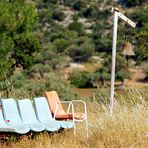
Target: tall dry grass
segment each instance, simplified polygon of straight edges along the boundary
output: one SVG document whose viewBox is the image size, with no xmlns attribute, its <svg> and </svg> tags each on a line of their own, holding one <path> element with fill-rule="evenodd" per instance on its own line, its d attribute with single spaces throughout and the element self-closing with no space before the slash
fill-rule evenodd
<svg viewBox="0 0 148 148">
<path fill-rule="evenodd" d="M 130 93 L 131 98 L 131 102 L 124 101 L 124 97 L 121 101 L 116 100 L 115 103 L 113 115 L 111 118 L 109 115 L 109 108 L 107 104 L 102 104 L 95 101 L 87 103 L 88 109 L 89 131 L 89 136 L 87 139 L 85 135 L 84 129 L 81 123 L 77 124 L 77 136 L 74 140 L 73 130 L 66 130 L 56 133 L 49 134 L 46 132 L 34 134 L 32 140 L 28 135 L 21 136 L 19 140 L 15 142 L 2 144 L 1 147 L 28 148 L 43 148 L 41 147 L 48 148 L 148 148 L 148 114 L 146 100 L 145 102 L 142 94 L 140 97 L 140 92 L 138 92 L 140 98 L 138 97 L 135 98 L 136 92 L 134 91 L 133 97 Z M 115 98 L 119 97 L 117 94 Z"/>
</svg>

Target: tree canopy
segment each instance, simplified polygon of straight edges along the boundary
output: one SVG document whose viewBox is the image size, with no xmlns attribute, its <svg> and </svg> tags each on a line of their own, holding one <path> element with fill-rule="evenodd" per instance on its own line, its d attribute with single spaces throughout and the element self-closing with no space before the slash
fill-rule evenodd
<svg viewBox="0 0 148 148">
<path fill-rule="evenodd" d="M 1 0 L 0 3 L 0 32 L 0 56 L 1 54 L 0 63 L 0 69 L 1 67 L 0 75 L 0 79 L 4 78 L 4 76 L 12 74 L 15 69 L 15 68 L 19 67 L 21 68 L 25 68 L 29 67 L 32 63 L 33 57 L 33 53 L 38 50 L 40 49 L 40 45 L 38 41 L 32 33 L 33 28 L 37 14 L 35 10 L 35 5 L 32 3 L 30 3 L 25 0 L 8 0 L 10 1 Z"/>
</svg>

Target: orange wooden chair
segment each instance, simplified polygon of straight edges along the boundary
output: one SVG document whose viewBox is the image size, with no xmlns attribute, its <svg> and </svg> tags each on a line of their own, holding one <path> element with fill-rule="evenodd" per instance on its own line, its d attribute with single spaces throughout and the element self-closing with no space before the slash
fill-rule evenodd
<svg viewBox="0 0 148 148">
<path fill-rule="evenodd" d="M 59 97 L 56 91 L 46 91 L 45 94 L 47 100 L 52 114 L 54 118 L 54 119 L 59 120 L 73 120 L 74 124 L 74 135 L 76 135 L 76 129 L 75 131 L 76 126 L 75 125 L 75 121 L 79 122 L 83 122 L 84 120 L 85 124 L 87 137 L 88 137 L 88 129 L 87 112 L 86 103 L 84 101 L 80 100 L 64 101 L 60 101 Z M 75 103 L 80 103 L 82 104 L 84 108 L 84 112 L 82 113 L 75 113 L 74 108 L 75 110 L 74 106 L 77 104 Z M 66 103 L 68 104 L 68 108 L 66 112 L 65 112 L 63 107 L 62 104 L 65 104 Z"/>
</svg>

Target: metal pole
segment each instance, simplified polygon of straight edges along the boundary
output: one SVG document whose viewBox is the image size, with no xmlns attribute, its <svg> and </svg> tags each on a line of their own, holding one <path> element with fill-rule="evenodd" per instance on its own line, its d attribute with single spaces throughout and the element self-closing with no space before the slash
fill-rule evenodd
<svg viewBox="0 0 148 148">
<path fill-rule="evenodd" d="M 112 116 L 113 109 L 114 103 L 114 90 L 115 76 L 115 72 L 116 58 L 116 49 L 117 35 L 118 20 L 118 11 L 114 9 L 114 17 L 113 30 L 113 34 L 112 49 L 112 60 L 111 75 L 111 79 L 110 94 L 110 116 Z"/>
</svg>

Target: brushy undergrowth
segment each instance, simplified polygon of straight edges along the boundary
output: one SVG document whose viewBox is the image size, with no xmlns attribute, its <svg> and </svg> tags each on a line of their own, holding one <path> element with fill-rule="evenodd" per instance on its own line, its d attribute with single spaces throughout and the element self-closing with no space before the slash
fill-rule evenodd
<svg viewBox="0 0 148 148">
<path fill-rule="evenodd" d="M 129 103 L 123 100 L 121 101 L 116 100 L 114 108 L 113 116 L 111 118 L 109 115 L 109 109 L 108 105 L 94 101 L 87 101 L 88 110 L 89 132 L 89 136 L 90 137 L 86 138 L 84 130 L 81 123 L 77 123 L 77 136 L 75 140 L 72 129 L 68 130 L 64 130 L 57 133 L 50 134 L 46 132 L 39 133 L 33 134 L 31 137 L 27 135 L 20 136 L 18 140 L 13 140 L 10 142 L 5 142 L 2 144 L 0 144 L 0 147 L 28 148 L 34 148 L 32 147 L 40 148 L 44 147 L 45 148 L 148 148 L 148 119 L 147 102 L 141 98 L 138 99 L 142 101 L 135 101 L 138 103 L 135 103 L 134 98 L 131 98 L 132 102 Z M 135 96 L 134 93 L 131 97 Z"/>
</svg>

